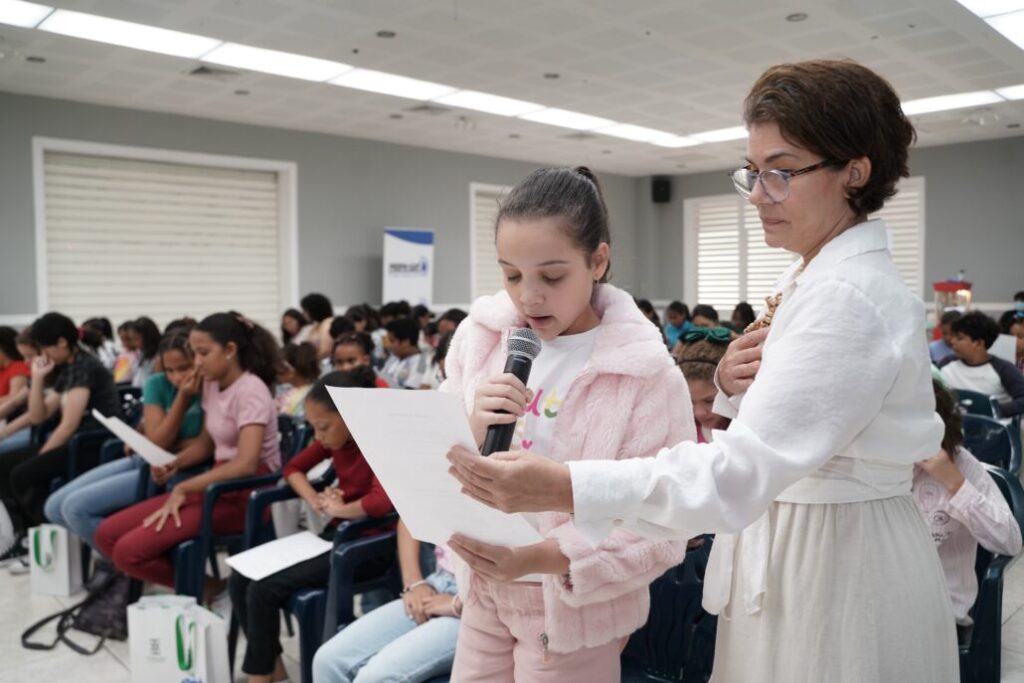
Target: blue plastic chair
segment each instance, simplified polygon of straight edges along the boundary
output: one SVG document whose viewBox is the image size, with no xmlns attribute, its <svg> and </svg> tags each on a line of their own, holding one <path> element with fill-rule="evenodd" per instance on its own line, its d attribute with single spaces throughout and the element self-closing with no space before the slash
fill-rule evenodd
<svg viewBox="0 0 1024 683">
<path fill-rule="evenodd" d="M 312 683 L 312 660 L 317 648 L 323 643 L 323 629 L 327 592 L 325 587 L 321 589 L 307 589 L 295 592 L 290 598 L 287 612 L 295 617 L 299 626 L 301 671 L 303 683 Z M 245 550 L 275 539 L 273 526 L 269 519 L 269 509 L 275 503 L 298 498 L 292 488 L 286 485 L 252 491 L 246 513 L 246 523 L 242 545 Z M 228 645 L 230 669 L 233 673 L 237 649 L 239 626 L 232 612 Z M 318 480 L 312 483 L 314 490 L 321 491 L 336 478 L 332 467 Z M 288 621 L 289 629 L 292 622 Z"/>
<path fill-rule="evenodd" d="M 993 410 L 992 400 L 990 396 L 982 393 L 964 389 L 952 389 L 958 403 L 965 414 L 995 417 Z"/>
<path fill-rule="evenodd" d="M 330 561 L 331 569 L 327 600 L 327 608 L 323 631 L 325 641 L 355 620 L 354 607 L 354 595 L 378 589 L 386 589 L 397 597 L 401 588 L 401 579 L 397 561 L 396 545 L 397 533 L 392 526 L 398 522 L 398 515 L 393 513 L 384 517 L 343 523 L 335 532 L 334 543 Z M 360 567 L 369 562 L 390 562 L 388 569 L 376 577 L 358 582 L 354 580 Z"/>
<path fill-rule="evenodd" d="M 713 664 L 717 617 L 704 611 L 701 605 L 705 572 L 713 539 L 707 535 L 702 546 L 687 551 L 684 562 L 671 569 L 650 585 L 651 608 L 647 623 L 630 637 L 622 656 L 622 681 L 632 683 L 706 683 L 710 678 Z"/>
<path fill-rule="evenodd" d="M 987 464 L 996 466 L 1011 472 L 1019 472 L 1021 464 L 1021 454 L 1012 436 L 1010 427 L 991 417 L 973 414 L 963 414 L 964 445 L 977 459 Z"/>
<path fill-rule="evenodd" d="M 960 671 L 962 683 L 996 683 L 1000 680 L 1001 668 L 1001 639 L 1004 572 L 1017 559 L 993 554 L 979 546 L 977 550 L 976 563 L 979 591 L 974 605 L 969 613 L 974 622 L 974 627 L 970 637 L 970 642 L 960 646 Z M 986 469 L 994 480 L 1005 498 L 1019 525 L 1024 529 L 1024 491 L 1018 478 L 999 468 L 986 465 Z"/>
<path fill-rule="evenodd" d="M 1008 425 L 1011 441 L 1015 449 L 1016 459 L 1011 459 L 1011 463 L 1009 471 L 1013 474 L 1019 474 L 1021 466 L 1022 447 L 1021 434 L 1021 424 L 1022 416 L 1019 414 L 1011 417 Z M 1001 420 L 1008 419 L 1003 414 L 1001 405 L 995 398 L 991 398 L 991 404 L 994 418 Z"/>
</svg>

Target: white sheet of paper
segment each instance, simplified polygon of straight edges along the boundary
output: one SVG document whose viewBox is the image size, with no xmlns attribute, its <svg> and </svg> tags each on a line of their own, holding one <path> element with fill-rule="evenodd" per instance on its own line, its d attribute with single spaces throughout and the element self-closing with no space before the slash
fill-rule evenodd
<svg viewBox="0 0 1024 683">
<path fill-rule="evenodd" d="M 228 565 L 250 580 L 258 581 L 282 570 L 314 558 L 331 550 L 333 544 L 308 531 L 304 531 L 266 543 L 228 557 L 226 561 Z"/>
<path fill-rule="evenodd" d="M 433 544 L 445 544 L 455 532 L 486 543 L 515 547 L 538 543 L 544 539 L 524 516 L 508 514 L 488 507 L 461 493 L 459 484 L 448 472 L 447 452 L 457 443 L 475 450 L 472 434 L 461 401 L 455 395 L 432 391 L 414 391 L 391 389 L 356 389 L 329 387 L 329 392 L 359 447 L 413 537 Z"/>
<path fill-rule="evenodd" d="M 131 448 L 152 466 L 157 467 L 163 467 L 175 462 L 175 456 L 155 444 L 140 433 L 130 427 L 117 417 L 105 417 L 95 409 L 92 413 L 93 417 Z"/>
</svg>

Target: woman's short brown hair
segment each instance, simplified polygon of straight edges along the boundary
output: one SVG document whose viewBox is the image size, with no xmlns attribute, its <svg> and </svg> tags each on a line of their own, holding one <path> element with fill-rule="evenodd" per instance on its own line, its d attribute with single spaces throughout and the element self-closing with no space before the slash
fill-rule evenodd
<svg viewBox="0 0 1024 683">
<path fill-rule="evenodd" d="M 849 189 L 847 198 L 850 208 L 860 217 L 876 212 L 895 194 L 895 186 L 899 178 L 908 176 L 908 150 L 916 136 L 913 126 L 903 113 L 898 96 L 887 81 L 866 67 L 849 60 L 814 60 L 771 67 L 754 84 L 744 103 L 744 120 L 747 126 L 760 123 L 776 123 L 785 140 L 822 156 L 826 160 L 846 161 L 866 157 L 871 161 L 871 176 L 862 187 Z"/>
</svg>

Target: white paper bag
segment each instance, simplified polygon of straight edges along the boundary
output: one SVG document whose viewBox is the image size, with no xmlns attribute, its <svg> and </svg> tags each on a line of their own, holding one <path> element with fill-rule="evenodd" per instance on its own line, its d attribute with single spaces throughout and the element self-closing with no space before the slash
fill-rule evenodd
<svg viewBox="0 0 1024 683">
<path fill-rule="evenodd" d="M 195 603 L 194 599 L 181 596 L 147 596 L 129 607 L 128 614 L 130 658 L 133 683 L 217 683 L 230 681 L 227 648 L 227 629 L 223 619 Z"/>
<path fill-rule="evenodd" d="M 60 526 L 47 524 L 29 529 L 29 550 L 31 590 L 35 594 L 51 595 L 69 597 L 82 589 L 81 562 L 81 545 L 79 539 Z"/>
</svg>

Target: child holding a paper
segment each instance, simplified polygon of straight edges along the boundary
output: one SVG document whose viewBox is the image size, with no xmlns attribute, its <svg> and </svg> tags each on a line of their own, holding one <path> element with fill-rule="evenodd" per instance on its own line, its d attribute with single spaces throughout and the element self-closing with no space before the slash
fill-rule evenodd
<svg viewBox="0 0 1024 683">
<path fill-rule="evenodd" d="M 235 312 L 208 315 L 190 332 L 189 342 L 195 356 L 195 367 L 202 379 L 201 393 L 204 424 L 198 436 L 176 454 L 175 463 L 164 469 L 163 476 L 168 477 L 213 458 L 213 469 L 177 483 L 170 492 L 132 506 L 105 519 L 96 530 L 95 539 L 98 549 L 128 576 L 173 588 L 174 568 L 167 553 L 181 542 L 198 536 L 202 514 L 203 493 L 210 484 L 274 472 L 280 468 L 277 416 L 271 391 L 276 375 L 278 348 L 274 337 L 266 330 Z M 214 533 L 240 533 L 244 526 L 244 516 L 250 489 L 221 495 L 213 511 Z M 224 587 L 208 580 L 206 602 Z"/>
<path fill-rule="evenodd" d="M 499 211 L 496 228 L 496 249 L 505 284 L 503 292 L 477 300 L 452 340 L 446 363 L 448 378 L 440 389 L 462 396 L 478 445 L 491 424 L 518 424 L 512 447 L 529 449 L 561 462 L 576 458 L 613 459 L 648 457 L 681 440 L 695 440 L 695 424 L 684 376 L 676 369 L 659 332 L 639 310 L 630 295 L 609 285 L 610 241 L 607 211 L 596 178 L 587 168 L 554 168 L 534 171 L 510 193 Z M 535 683 L 574 680 L 598 683 L 620 680 L 619 655 L 628 635 L 646 622 L 649 606 L 648 584 L 684 558 L 685 543 L 648 541 L 626 531 L 617 531 L 595 548 L 576 530 L 568 514 L 543 513 L 534 520 L 545 541 L 525 548 L 498 547 L 456 535 L 449 544 L 462 561 L 455 566 L 459 593 L 464 604 L 452 677 L 461 683 L 523 680 Z M 502 370 L 506 356 L 504 340 L 510 328 L 529 325 L 542 340 L 542 350 L 534 362 L 528 386 Z M 544 575 L 541 583 L 516 582 L 531 573 Z"/>
<path fill-rule="evenodd" d="M 369 366 L 360 366 L 346 372 L 331 372 L 313 385 L 305 399 L 305 416 L 314 429 L 314 442 L 291 460 L 282 473 L 292 489 L 316 511 L 335 519 L 322 536 L 332 539 L 337 520 L 381 517 L 393 511 L 392 504 L 363 457 L 330 397 L 327 387 L 375 388 L 375 373 Z M 300 562 L 257 581 L 252 581 L 237 570 L 231 574 L 228 585 L 233 609 L 248 641 L 242 670 L 249 675 L 250 683 L 266 683 L 287 678 L 280 656 L 282 650 L 279 640 L 280 610 L 286 607 L 291 594 L 301 589 L 327 586 L 330 572 L 330 555 L 326 552 L 316 557 Z M 337 477 L 337 487 L 317 494 L 305 474 L 326 459 L 331 460 Z M 364 567 L 363 571 L 380 573 L 387 567 Z"/>
<path fill-rule="evenodd" d="M 189 343 L 190 326 L 173 329 L 161 339 L 157 354 L 164 372 L 152 375 L 147 381 L 143 391 L 143 413 L 142 430 L 148 439 L 161 448 L 180 451 L 200 434 L 203 426 L 203 415 L 199 395 L 201 379 L 193 367 L 193 356 Z M 135 503 L 136 485 L 143 460 L 138 456 L 127 456 L 100 466 L 68 483 L 50 495 L 45 504 L 45 515 L 50 522 L 67 528 L 95 549 L 95 531 L 104 518 Z M 161 468 L 152 468 L 152 476 L 159 486 L 169 479 Z"/>
</svg>

